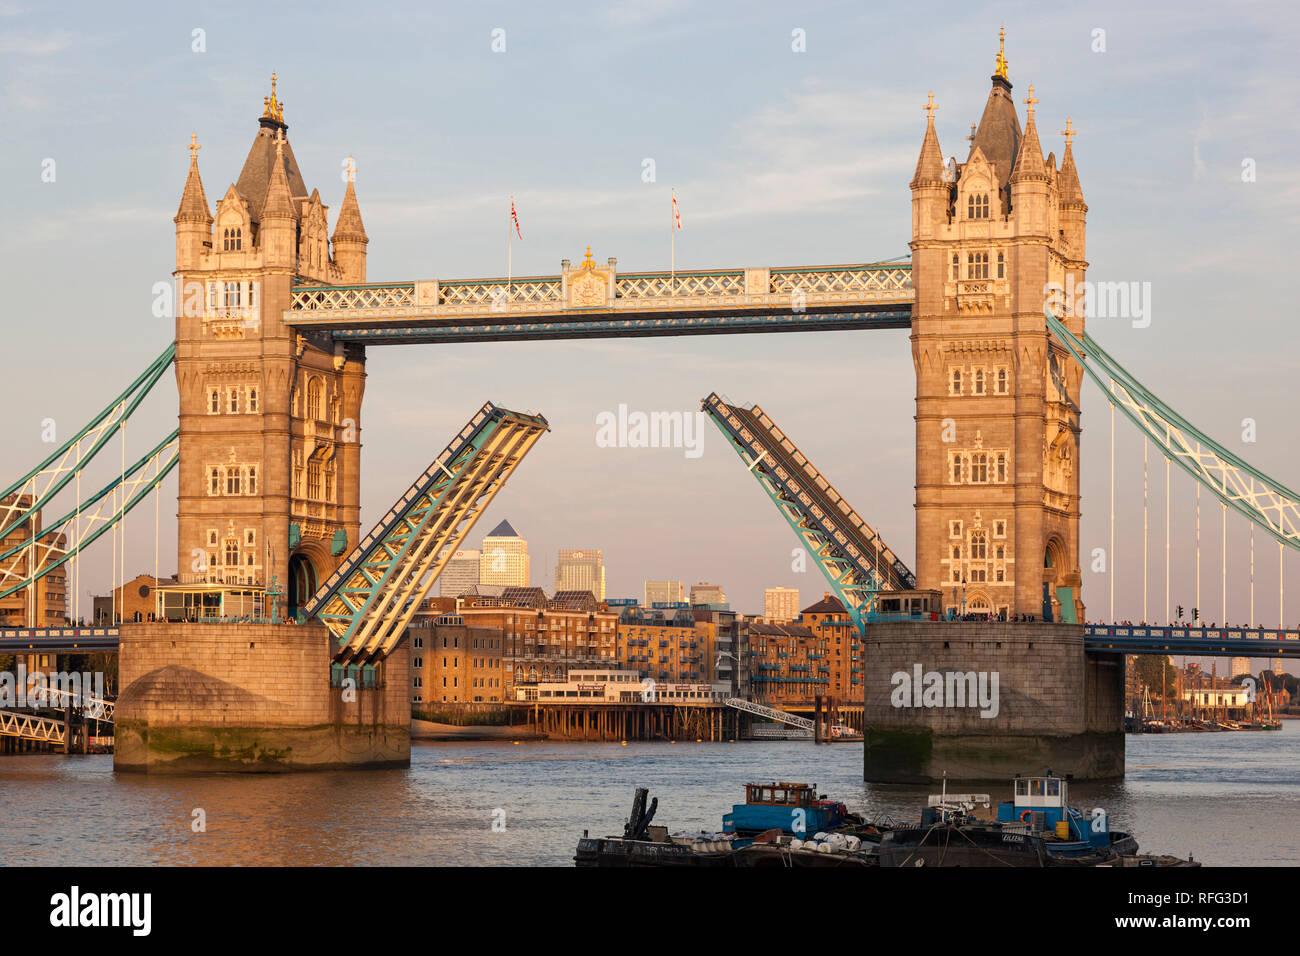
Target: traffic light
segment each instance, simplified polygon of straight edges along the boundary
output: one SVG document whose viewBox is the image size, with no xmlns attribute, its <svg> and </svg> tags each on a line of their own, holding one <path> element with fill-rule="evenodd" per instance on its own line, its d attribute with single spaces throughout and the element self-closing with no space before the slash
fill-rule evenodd
<svg viewBox="0 0 1300 956">
<path fill-rule="evenodd" d="M 1181 621 L 1183 614 L 1183 607 L 1178 604 L 1177 609 L 1176 617 Z"/>
<path fill-rule="evenodd" d="M 1199 621 L 1199 608 L 1193 608 L 1193 621 Z"/>
</svg>

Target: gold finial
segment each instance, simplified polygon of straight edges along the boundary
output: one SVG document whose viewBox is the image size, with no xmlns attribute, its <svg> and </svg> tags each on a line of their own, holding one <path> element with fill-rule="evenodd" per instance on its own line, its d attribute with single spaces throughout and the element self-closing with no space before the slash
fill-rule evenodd
<svg viewBox="0 0 1300 956">
<path fill-rule="evenodd" d="M 1004 78 L 1008 78 L 1008 64 L 1004 54 L 1005 28 L 1001 27 L 999 33 L 1000 43 L 999 48 L 999 52 L 996 59 L 995 74 Z"/>
<path fill-rule="evenodd" d="M 283 103 L 278 100 L 276 93 L 277 78 L 275 73 L 273 73 L 271 79 L 272 90 L 270 96 L 264 98 L 264 109 L 263 118 L 269 118 L 279 122 L 283 122 Z"/>
<path fill-rule="evenodd" d="M 933 122 L 933 111 L 938 109 L 939 107 L 934 104 L 933 91 L 930 91 L 928 97 L 928 102 L 923 108 L 927 113 L 929 122 Z"/>
<path fill-rule="evenodd" d="M 187 148 L 191 154 L 192 161 L 197 161 L 197 151 L 203 148 L 197 142 L 197 137 L 196 133 L 192 132 L 191 137 L 191 142 Z"/>
<path fill-rule="evenodd" d="M 1061 131 L 1061 134 L 1065 137 L 1067 149 L 1070 148 L 1073 136 L 1077 135 L 1078 131 L 1073 128 L 1071 119 L 1067 117 L 1066 129 Z"/>
<path fill-rule="evenodd" d="M 584 266 L 594 266 L 594 261 L 591 252 L 590 246 L 588 243 L 586 250 L 586 252 L 583 263 Z"/>
<path fill-rule="evenodd" d="M 1034 106 L 1039 100 L 1034 97 L 1034 88 L 1032 84 L 1028 86 L 1028 97 L 1023 101 L 1027 106 L 1027 122 L 1033 120 Z"/>
</svg>

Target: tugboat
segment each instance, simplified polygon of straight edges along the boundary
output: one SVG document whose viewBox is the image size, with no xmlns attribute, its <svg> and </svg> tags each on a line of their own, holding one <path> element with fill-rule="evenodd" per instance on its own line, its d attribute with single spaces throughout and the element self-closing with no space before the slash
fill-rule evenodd
<svg viewBox="0 0 1300 956">
<path fill-rule="evenodd" d="M 802 837 L 811 833 L 835 831 L 850 825 L 860 825 L 865 821 L 850 812 L 843 803 L 829 800 L 816 792 L 816 784 L 774 782 L 766 784 L 750 783 L 746 785 L 746 801 L 732 806 L 732 812 L 723 815 L 723 832 L 752 837 L 769 830 L 776 829 L 795 837 Z"/>
<path fill-rule="evenodd" d="M 578 844 L 574 862 L 579 867 L 767 866 L 875 865 L 873 840 L 880 835 L 842 803 L 817 795 L 815 784 L 777 783 L 746 785 L 746 803 L 736 804 L 723 818 L 723 831 L 716 833 L 669 833 L 666 827 L 649 825 L 657 809 L 657 798 L 647 805 L 648 789 L 639 787 L 622 837 L 594 838 L 584 833 Z"/>
<path fill-rule="evenodd" d="M 878 850 L 880 866 L 1012 866 L 1033 867 L 1121 865 L 1121 858 L 1137 855 L 1138 843 L 1129 833 L 1110 830 L 1107 813 L 1099 807 L 1088 816 L 1068 805 L 1068 781 L 1049 772 L 1043 777 L 1015 777 L 1013 801 L 999 802 L 994 820 L 976 815 L 977 806 L 990 807 L 988 794 L 949 794 L 931 795 L 919 826 L 896 827 L 882 836 Z"/>
</svg>

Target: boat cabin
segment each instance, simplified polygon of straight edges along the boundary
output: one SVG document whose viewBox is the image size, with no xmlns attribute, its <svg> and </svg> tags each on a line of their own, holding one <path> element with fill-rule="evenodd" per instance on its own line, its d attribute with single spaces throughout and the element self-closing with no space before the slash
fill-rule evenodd
<svg viewBox="0 0 1300 956">
<path fill-rule="evenodd" d="M 783 783 L 757 784 L 746 784 L 746 803 L 750 805 L 764 805 L 786 807 L 810 807 L 816 799 L 816 784 Z"/>
<path fill-rule="evenodd" d="M 1068 805 L 1068 781 L 1049 772 L 1046 776 L 1015 777 L 1013 801 L 1000 803 L 998 809 L 998 821 L 1004 824 L 1023 824 L 1030 833 L 1050 833 L 1063 840 L 1085 841 L 1094 845 L 1109 844 L 1109 830 L 1105 811 L 1095 809 L 1091 820 Z"/>
</svg>

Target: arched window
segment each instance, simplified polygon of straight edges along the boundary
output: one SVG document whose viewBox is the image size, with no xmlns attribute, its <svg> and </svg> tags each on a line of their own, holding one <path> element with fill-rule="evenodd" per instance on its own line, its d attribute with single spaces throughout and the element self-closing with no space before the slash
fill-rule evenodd
<svg viewBox="0 0 1300 956">
<path fill-rule="evenodd" d="M 967 261 L 967 279 L 987 279 L 989 275 L 988 267 L 989 265 L 989 256 L 987 252 L 981 253 L 969 253 Z"/>
<path fill-rule="evenodd" d="M 239 564 L 239 546 L 237 541 L 233 539 L 227 539 L 225 546 L 225 564 L 229 567 L 237 567 Z"/>
<path fill-rule="evenodd" d="M 954 253 L 952 257 L 952 273 L 951 278 L 955 281 L 959 279 L 959 264 L 960 262 L 958 253 Z"/>
<path fill-rule="evenodd" d="M 973 531 L 971 537 L 971 558 L 974 560 L 982 560 L 987 559 L 987 539 L 984 531 Z"/>
<path fill-rule="evenodd" d="M 971 456 L 971 470 L 970 481 L 973 483 L 988 483 L 988 456 L 984 453 L 976 453 Z"/>
<path fill-rule="evenodd" d="M 250 465 L 247 471 L 247 494 L 252 495 L 257 495 L 257 470 L 256 466 Z"/>
<path fill-rule="evenodd" d="M 974 371 L 974 381 L 973 390 L 974 394 L 979 395 L 985 394 L 985 372 L 983 368 L 979 368 Z"/>
<path fill-rule="evenodd" d="M 210 414 L 218 414 L 220 411 L 220 395 L 219 390 L 213 389 L 210 394 Z"/>
<path fill-rule="evenodd" d="M 962 392 L 962 372 L 960 368 L 954 368 L 952 371 L 952 394 L 960 395 Z"/>
<path fill-rule="evenodd" d="M 999 252 L 997 255 L 997 278 L 1001 279 L 1005 277 L 1005 260 L 1003 252 Z"/>
<path fill-rule="evenodd" d="M 233 466 L 227 470 L 226 481 L 226 493 L 229 495 L 239 495 L 241 492 L 241 476 L 239 470 Z"/>
<path fill-rule="evenodd" d="M 997 455 L 997 482 L 1004 483 L 1007 481 L 1007 456 L 1004 452 Z"/>
<path fill-rule="evenodd" d="M 240 409 L 240 403 L 239 399 L 240 391 L 238 388 L 231 388 L 228 393 L 229 397 L 229 410 L 231 414 L 238 414 Z"/>
<path fill-rule="evenodd" d="M 961 550 L 960 546 L 954 546 L 952 549 L 952 559 L 955 561 L 960 560 L 961 556 Z"/>
<path fill-rule="evenodd" d="M 313 377 L 308 381 L 307 396 L 307 418 L 315 420 L 321 420 L 323 413 L 323 390 L 321 380 Z"/>
<path fill-rule="evenodd" d="M 249 390 L 248 411 L 255 414 L 258 410 L 258 391 L 256 387 L 251 387 Z"/>
<path fill-rule="evenodd" d="M 307 492 L 306 497 L 313 501 L 321 499 L 321 470 L 319 462 L 315 461 L 308 462 L 307 473 Z"/>
<path fill-rule="evenodd" d="M 210 475 L 210 488 L 209 492 L 212 496 L 220 494 L 220 469 L 214 466 L 211 470 Z"/>
<path fill-rule="evenodd" d="M 1000 368 L 997 373 L 997 392 L 1000 394 L 1007 394 L 1008 390 L 1008 371 L 1004 368 Z"/>
<path fill-rule="evenodd" d="M 962 460 L 960 455 L 954 455 L 952 461 L 952 483 L 961 483 L 962 479 Z"/>
<path fill-rule="evenodd" d="M 968 219 L 985 219 L 989 218 L 989 199 L 988 194 L 972 194 L 968 196 Z"/>
</svg>

